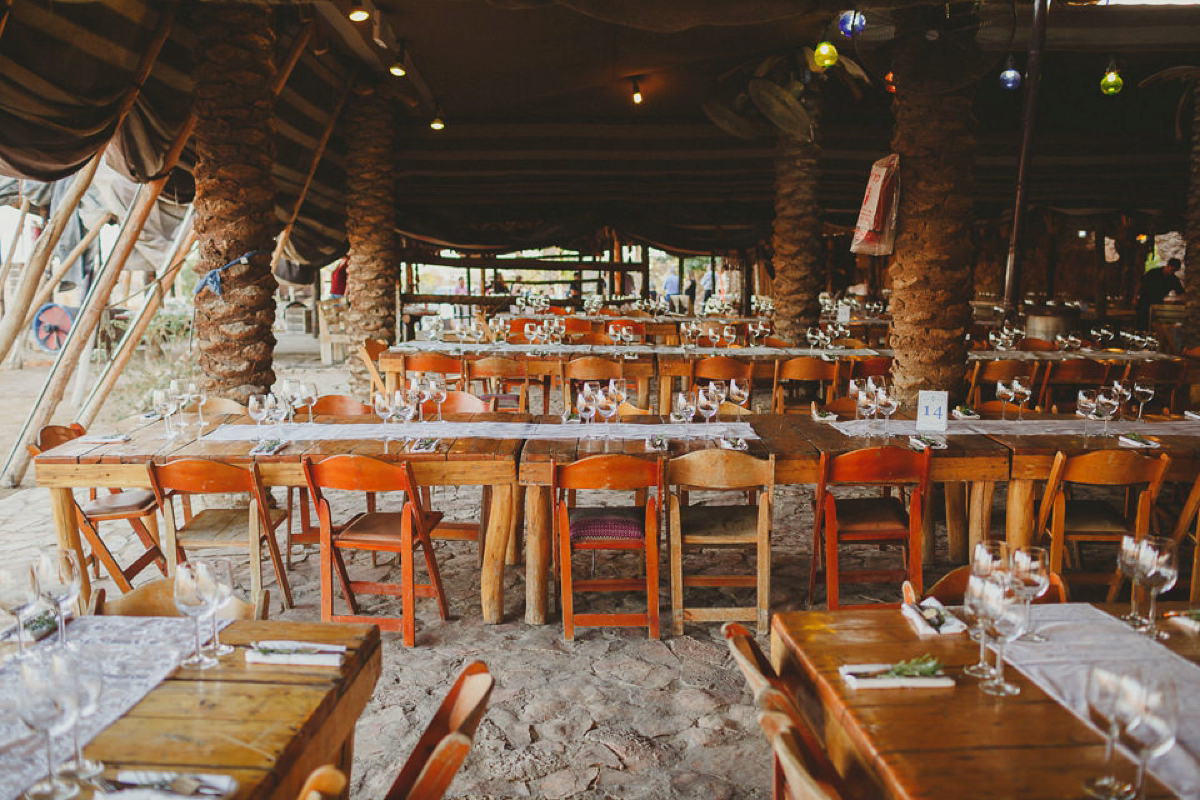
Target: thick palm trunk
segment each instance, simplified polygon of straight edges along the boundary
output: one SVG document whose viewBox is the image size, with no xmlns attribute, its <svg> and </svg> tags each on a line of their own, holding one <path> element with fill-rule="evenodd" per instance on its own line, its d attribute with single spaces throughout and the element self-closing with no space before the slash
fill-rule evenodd
<svg viewBox="0 0 1200 800">
<path fill-rule="evenodd" d="M 923 94 L 909 90 L 906 57 L 917 57 L 917 53 L 898 53 L 894 66 L 896 90 L 893 149 L 900 157 L 900 198 L 897 233 L 891 267 L 892 283 L 891 309 L 893 318 L 891 340 L 895 353 L 893 376 L 897 396 L 908 408 L 914 408 L 918 390 L 949 390 L 953 402 L 962 396 L 968 346 L 965 338 L 971 319 L 970 298 L 971 229 L 974 221 L 972 172 L 975 141 L 971 99 L 967 93 Z"/>
<path fill-rule="evenodd" d="M 1200 84 L 1193 84 L 1191 88 L 1193 105 L 1192 136 L 1192 147 L 1190 165 L 1190 180 L 1185 228 L 1186 251 L 1188 272 L 1185 287 L 1187 311 L 1183 341 L 1185 347 L 1200 345 Z"/>
<path fill-rule="evenodd" d="M 803 342 L 806 328 L 816 324 L 820 315 L 819 295 L 822 290 L 824 277 L 820 210 L 817 193 L 819 179 L 818 164 L 820 148 L 815 140 L 819 122 L 819 103 L 813 94 L 814 86 L 804 96 L 804 104 L 813 122 L 814 139 L 807 139 L 784 133 L 779 136 L 775 158 L 776 180 L 774 238 L 776 328 L 780 336 L 794 343 Z"/>
<path fill-rule="evenodd" d="M 273 59 L 274 34 L 268 9 L 250 4 L 204 4 L 196 51 L 198 60 L 194 70 L 197 119 L 194 139 L 197 155 L 195 170 L 195 227 L 200 243 L 200 259 L 196 269 L 202 275 L 249 254 L 247 259 L 220 272 L 220 294 L 205 288 L 196 296 L 195 335 L 208 388 L 215 394 L 245 402 L 250 394 L 266 391 L 274 382 L 273 360 L 276 281 L 270 270 L 272 241 L 279 227 L 275 212 L 273 174 L 275 125 L 271 85 L 276 71 Z"/>
<path fill-rule="evenodd" d="M 396 314 L 395 290 L 398 277 L 395 244 L 395 187 L 393 158 L 395 127 L 391 104 L 383 93 L 370 87 L 359 87 L 348 101 L 344 118 L 347 153 L 346 179 L 347 189 L 347 235 L 350 247 L 347 274 L 347 330 L 355 344 L 374 338 L 392 342 L 395 336 Z M 356 389 L 364 390 L 370 385 L 365 367 L 359 359 L 350 359 L 352 382 Z"/>
</svg>

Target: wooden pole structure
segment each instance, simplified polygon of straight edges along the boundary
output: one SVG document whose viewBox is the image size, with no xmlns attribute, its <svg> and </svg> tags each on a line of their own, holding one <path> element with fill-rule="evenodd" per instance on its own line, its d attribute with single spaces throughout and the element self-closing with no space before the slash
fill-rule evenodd
<svg viewBox="0 0 1200 800">
<path fill-rule="evenodd" d="M 641 269 L 642 283 L 640 293 L 641 299 L 648 299 L 650 295 L 650 275 L 649 252 L 649 246 L 643 243 L 640 247 L 641 251 Z"/>
<path fill-rule="evenodd" d="M 275 83 L 272 87 L 273 94 L 277 97 L 282 92 L 293 70 L 303 53 L 314 32 L 314 22 L 310 19 L 299 32 L 293 41 L 288 53 L 278 67 Z"/>
<path fill-rule="evenodd" d="M 77 175 L 37 241 L 30 259 L 23 272 L 18 287 L 5 315 L 0 320 L 0 362 L 4 359 L 19 339 L 23 330 L 26 311 L 36 294 L 38 286 L 55 248 L 70 218 L 74 213 L 83 195 L 87 190 L 104 155 L 102 150 L 91 158 Z"/>
<path fill-rule="evenodd" d="M 4 9 L 2 15 L 0 15 L 0 35 L 2 35 L 6 27 L 8 21 L 11 15 L 11 8 L 13 0 L 4 0 Z"/>
<path fill-rule="evenodd" d="M 32 324 L 33 318 L 40 307 L 50 300 L 55 288 L 64 277 L 71 267 L 82 255 L 84 251 L 99 235 L 102 225 L 95 225 L 68 255 L 55 273 L 51 275 L 50 279 L 39 287 L 37 294 L 28 308 L 22 327 L 27 328 Z"/>
<path fill-rule="evenodd" d="M 84 402 L 76 419 L 87 428 L 92 424 L 126 366 L 131 359 L 145 332 L 161 306 L 182 269 L 188 255 L 197 238 L 192 227 L 192 212 L 191 208 L 180 230 L 183 235 L 176 243 L 153 290 L 120 341 L 112 359 L 99 377 L 92 390 Z"/>
<path fill-rule="evenodd" d="M 0 314 L 3 314 L 4 290 L 18 244 L 23 236 L 25 223 L 30 206 L 30 201 L 28 195 L 23 195 L 21 200 L 19 218 L 15 228 L 16 232 L 11 242 L 3 265 L 0 269 Z"/>
<path fill-rule="evenodd" d="M 309 169 L 300 189 L 293 209 L 283 229 L 277 237 L 277 243 L 272 258 L 271 265 L 272 271 L 278 263 L 304 203 L 307 194 L 343 107 L 353 81 L 353 75 L 343 87 L 325 128 L 315 150 Z"/>
</svg>

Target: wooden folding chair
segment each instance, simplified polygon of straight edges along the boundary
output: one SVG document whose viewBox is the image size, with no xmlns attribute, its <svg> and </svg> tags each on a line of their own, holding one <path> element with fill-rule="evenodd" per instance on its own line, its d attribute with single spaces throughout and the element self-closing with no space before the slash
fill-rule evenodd
<svg viewBox="0 0 1200 800">
<path fill-rule="evenodd" d="M 810 598 L 814 596 L 820 554 L 824 552 L 827 604 L 830 610 L 841 608 L 839 598 L 839 586 L 843 579 L 900 584 L 905 579 L 912 582 L 919 594 L 922 587 L 922 528 L 924 507 L 928 492 L 932 450 L 928 448 L 918 453 L 908 448 L 886 446 L 857 450 L 836 455 L 822 453 L 815 505 L 817 517 L 809 586 Z M 900 544 L 906 553 L 904 568 L 841 570 L 838 561 L 839 546 L 842 542 L 858 544 Z M 878 486 L 884 489 L 884 496 L 836 498 L 830 490 L 836 486 Z M 892 497 L 890 488 L 911 486 L 909 505 L 905 510 L 902 492 Z"/>
<path fill-rule="evenodd" d="M 574 411 L 575 407 L 574 399 L 577 393 L 579 384 L 589 381 L 605 382 L 615 379 L 624 381 L 623 364 L 620 362 L 598 357 L 589 356 L 570 360 L 563 367 L 563 376 L 564 408 Z"/>
<path fill-rule="evenodd" d="M 297 800 L 334 800 L 342 796 L 347 786 L 347 778 L 340 770 L 331 765 L 316 767 L 309 775 L 297 796 Z"/>
<path fill-rule="evenodd" d="M 1152 402 L 1156 408 L 1167 408 L 1172 413 L 1178 413 L 1181 406 L 1180 399 L 1181 395 L 1187 397 L 1183 393 L 1188 367 L 1187 361 L 1179 358 L 1173 359 L 1159 359 L 1130 362 L 1123 377 L 1128 381 L 1151 381 L 1155 387 L 1155 396 Z"/>
<path fill-rule="evenodd" d="M 1036 404 L 1049 410 L 1054 405 L 1063 413 L 1075 410 L 1075 392 L 1081 388 L 1094 388 L 1107 384 L 1112 368 L 1110 364 L 1100 361 L 1084 358 L 1074 358 L 1065 360 L 1049 362 L 1044 372 L 1041 390 Z"/>
<path fill-rule="evenodd" d="M 963 565 L 952 570 L 934 583 L 923 597 L 933 597 L 945 605 L 962 605 L 971 574 L 971 565 Z M 1049 586 L 1046 592 L 1032 601 L 1038 604 L 1070 602 L 1069 589 L 1060 575 L 1052 572 L 1049 576 Z"/>
<path fill-rule="evenodd" d="M 807 768 L 805 748 L 794 724 L 786 714 L 762 710 L 758 716 L 760 726 L 771 743 L 773 753 L 783 778 L 783 790 L 779 797 L 786 797 L 792 800 L 839 800 L 848 796 L 841 793 L 829 782 L 818 782 Z"/>
<path fill-rule="evenodd" d="M 495 410 L 493 400 L 486 400 L 464 391 L 448 391 L 445 399 L 440 408 L 442 414 L 455 413 L 463 414 L 480 413 L 488 413 Z M 432 399 L 422 404 L 422 413 L 426 419 L 432 419 L 439 411 L 439 405 Z"/>
<path fill-rule="evenodd" d="M 180 616 L 174 601 L 174 581 L 169 578 L 162 578 L 143 585 L 122 596 L 107 601 L 104 588 L 98 589 L 94 595 L 91 611 L 93 615 L 171 617 Z M 248 602 L 234 596 L 218 609 L 218 618 L 240 620 L 264 620 L 268 618 L 269 608 L 269 590 L 263 589 L 254 598 L 254 602 Z"/>
<path fill-rule="evenodd" d="M 552 463 L 553 527 L 560 567 L 564 633 L 566 639 L 573 640 L 575 626 L 648 626 L 650 637 L 657 639 L 659 634 L 658 571 L 658 507 L 664 492 L 664 469 L 661 461 L 643 459 L 628 455 L 597 455 L 568 464 Z M 572 556 L 575 551 L 598 551 L 603 550 L 643 551 L 645 556 L 646 578 L 575 579 L 572 568 Z M 643 613 L 574 613 L 574 594 L 575 590 L 605 592 L 645 590 L 647 594 L 647 610 Z M 625 490 L 646 492 L 645 505 L 624 507 L 568 507 L 568 493 L 581 490 Z M 647 493 L 651 488 L 658 490 L 653 497 Z"/>
<path fill-rule="evenodd" d="M 774 493 L 774 455 L 765 461 L 743 453 L 713 449 L 692 452 L 670 460 L 667 469 L 667 485 L 674 488 L 669 499 L 669 530 L 673 635 L 682 635 L 685 621 L 717 621 L 740 620 L 756 622 L 758 634 L 767 634 L 769 612 L 771 552 L 770 547 Z M 756 568 L 754 574 L 683 574 L 683 552 L 685 547 L 700 549 L 738 547 L 755 549 Z M 739 587 L 756 589 L 756 603 L 750 606 L 697 608 L 685 606 L 685 590 L 691 587 Z M 749 501 L 738 505 L 690 506 L 684 504 L 680 494 L 691 490 L 747 492 Z"/>
<path fill-rule="evenodd" d="M 971 372 L 966 396 L 968 404 L 976 408 L 984 401 L 984 394 L 990 401 L 994 396 L 994 385 L 1000 381 L 1009 381 L 1018 376 L 1029 376 L 1032 388 L 1037 392 L 1039 386 L 1037 382 L 1040 364 L 1036 362 L 1013 359 L 1001 359 L 989 360 L 981 359 L 975 361 Z"/>
<path fill-rule="evenodd" d="M 1132 535 L 1139 539 L 1150 534 L 1154 509 L 1170 460 L 1169 455 L 1147 456 L 1124 450 L 1100 450 L 1070 457 L 1060 451 L 1055 456 L 1036 521 L 1035 540 L 1049 537 L 1050 569 L 1071 581 L 1109 584 L 1108 602 L 1114 601 L 1122 581 L 1121 571 L 1110 568 L 1097 572 L 1077 571 L 1065 574 L 1066 545 L 1082 542 L 1108 542 L 1119 544 L 1123 536 Z M 1125 510 L 1118 510 L 1102 499 L 1071 498 L 1068 488 L 1070 484 L 1126 488 Z"/>
<path fill-rule="evenodd" d="M 775 365 L 772 390 L 772 413 L 781 414 L 797 410 L 808 411 L 809 405 L 807 401 L 799 405 L 787 402 L 797 394 L 794 382 L 804 381 L 824 383 L 823 402 L 828 404 L 835 398 L 839 381 L 839 361 L 828 361 L 814 357 L 798 357 L 782 361 L 776 361 Z"/>
<path fill-rule="evenodd" d="M 401 388 L 408 386 L 412 377 L 440 376 L 447 389 L 462 388 L 465 374 L 464 360 L 438 353 L 417 353 L 404 355 L 402 361 L 402 377 Z"/>
<path fill-rule="evenodd" d="M 495 356 L 465 362 L 467 390 L 476 392 L 481 399 L 494 401 L 496 411 L 527 413 L 528 407 L 530 381 L 527 362 Z M 549 376 L 543 382 L 543 414 L 548 414 Z M 514 396 L 513 389 L 518 390 Z"/>
<path fill-rule="evenodd" d="M 151 485 L 163 513 L 167 531 L 165 547 L 172 572 L 175 565 L 171 556 L 177 546 L 183 550 L 211 548 L 248 548 L 252 594 L 256 597 L 262 590 L 261 545 L 264 540 L 283 596 L 284 608 L 292 608 L 293 601 L 285 567 L 274 532 L 287 517 L 286 511 L 270 508 L 257 463 L 253 463 L 247 468 L 206 459 L 185 458 L 148 466 Z M 208 495 L 212 494 L 245 494 L 249 500 L 249 508 L 205 508 L 180 525 L 174 513 L 173 498 L 183 495 Z"/>
<path fill-rule="evenodd" d="M 752 395 L 753 364 L 747 361 L 743 361 L 725 356 L 712 356 L 695 361 L 692 368 L 691 384 L 693 391 L 713 381 L 727 381 L 735 379 L 746 381 Z"/>
<path fill-rule="evenodd" d="M 167 562 L 161 548 L 156 514 L 160 506 L 151 490 L 109 488 L 107 494 L 101 494 L 95 487 L 89 491 L 89 499 L 81 504 L 72 496 L 72 503 L 78 525 L 91 550 L 92 557 L 102 565 L 123 593 L 132 590 L 131 581 L 152 563 L 166 576 Z M 129 566 L 121 566 L 100 535 L 99 526 L 101 522 L 123 520 L 128 522 L 144 548 Z M 85 429 L 76 422 L 69 426 L 51 425 L 45 426 L 39 431 L 36 442 L 26 447 L 33 457 L 85 434 Z"/>
<path fill-rule="evenodd" d="M 371 383 L 372 393 L 379 393 L 386 392 L 385 382 L 379 371 L 378 362 L 380 355 L 388 349 L 388 345 L 385 341 L 377 339 L 368 339 L 359 346 L 357 352 L 359 357 L 364 363 Z"/>
<path fill-rule="evenodd" d="M 393 464 L 358 455 L 337 455 L 316 462 L 307 457 L 301 462 L 307 485 L 317 508 L 320 531 L 321 557 L 321 612 L 323 621 L 377 624 L 382 630 L 402 632 L 405 646 L 415 645 L 415 599 L 419 597 L 435 598 L 442 619 L 448 619 L 448 607 L 436 558 L 430 537 L 444 515 L 425 509 L 410 463 Z M 404 492 L 406 501 L 400 512 L 358 513 L 342 524 L 334 524 L 329 502 L 322 491 L 327 489 L 378 492 Z M 399 552 L 402 572 L 401 582 L 350 581 L 342 551 Z M 383 594 L 401 598 L 403 605 L 401 619 L 360 615 L 356 593 Z M 336 575 L 351 613 L 346 615 L 334 613 L 333 581 Z M 423 553 L 430 583 L 416 583 L 414 554 L 418 548 Z"/>
<path fill-rule="evenodd" d="M 495 682 L 483 662 L 474 661 L 466 666 L 445 697 L 386 795 L 384 800 L 438 800 L 444 796 L 471 748 L 474 735 L 483 716 Z"/>
</svg>

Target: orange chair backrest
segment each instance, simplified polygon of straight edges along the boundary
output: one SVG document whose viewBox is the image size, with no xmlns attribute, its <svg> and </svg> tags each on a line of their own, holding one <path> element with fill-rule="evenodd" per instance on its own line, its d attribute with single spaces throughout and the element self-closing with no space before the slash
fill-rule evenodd
<svg viewBox="0 0 1200 800">
<path fill-rule="evenodd" d="M 587 345 L 610 346 L 615 344 L 614 340 L 609 334 L 593 332 L 588 332 L 574 335 L 572 338 L 573 343 L 583 345 Z"/>
<path fill-rule="evenodd" d="M 464 391 L 448 391 L 441 408 L 442 413 L 482 413 L 494 411 L 494 401 L 485 401 L 474 395 Z M 431 412 L 436 413 L 439 405 L 431 399 L 421 406 L 427 418 Z"/>
<path fill-rule="evenodd" d="M 1060 361 L 1050 362 L 1048 366 L 1044 381 L 1047 385 L 1064 384 L 1100 384 L 1104 382 L 1109 372 L 1109 365 L 1096 360 L 1080 358 L 1073 358 Z"/>
<path fill-rule="evenodd" d="M 753 366 L 750 362 L 746 362 L 725 356 L 713 356 L 697 361 L 693 366 L 693 378 L 704 380 L 720 380 L 741 379 L 748 380 L 752 377 Z"/>
<path fill-rule="evenodd" d="M 412 496 L 417 485 L 410 462 L 392 463 L 362 455 L 342 454 L 315 461 L 306 457 L 301 464 L 315 497 L 320 489 L 349 490 L 371 492 L 403 492 Z"/>
<path fill-rule="evenodd" d="M 611 336 L 614 328 L 621 330 L 628 328 L 632 328 L 635 335 L 640 336 L 644 336 L 646 331 L 645 323 L 630 319 L 616 319 L 608 322 L 605 327 L 606 332 Z"/>
<path fill-rule="evenodd" d="M 607 380 L 615 378 L 623 378 L 623 364 L 618 361 L 592 356 L 570 360 L 563 366 L 563 377 L 565 381 L 580 380 Z"/>
<path fill-rule="evenodd" d="M 945 605 L 962 605 L 971 574 L 971 565 L 963 565 L 952 570 L 941 578 L 925 593 L 924 597 L 934 597 Z M 1058 573 L 1051 572 L 1049 576 L 1049 587 L 1043 595 L 1032 601 L 1038 604 L 1064 603 L 1070 602 L 1068 586 Z"/>
<path fill-rule="evenodd" d="M 552 465 L 554 496 L 558 496 L 557 490 L 591 489 L 626 490 L 661 488 L 663 484 L 663 462 L 659 460 L 650 460 L 622 454 L 591 456 L 572 463 Z"/>
<path fill-rule="evenodd" d="M 149 467 L 151 482 L 161 503 L 165 502 L 164 491 L 177 491 L 193 494 L 228 493 L 254 493 L 257 475 L 257 465 L 251 464 L 249 468 L 207 459 L 183 458 L 160 464 L 150 463 Z"/>
<path fill-rule="evenodd" d="M 313 414 L 340 415 L 344 416 L 367 415 L 374 413 L 372 407 L 352 397 L 345 395 L 334 394 L 320 396 L 312 405 L 311 410 Z"/>
<path fill-rule="evenodd" d="M 718 489 L 743 489 L 757 487 L 769 487 L 774 485 L 774 458 L 760 459 L 745 453 L 716 449 L 694 451 L 671 459 L 667 466 L 667 484 L 688 487 Z"/>
<path fill-rule="evenodd" d="M 471 379 L 498 378 L 526 379 L 528 371 L 527 362 L 519 361 L 498 356 L 487 357 L 467 362 L 466 367 Z"/>
<path fill-rule="evenodd" d="M 34 443 L 27 445 L 30 454 L 35 456 L 64 443 L 77 438 L 85 433 L 85 429 L 77 423 L 73 423 L 69 426 L 57 425 L 47 425 L 40 429 Z"/>
<path fill-rule="evenodd" d="M 822 482 L 827 485 L 844 484 L 894 484 L 915 483 L 925 487 L 928 483 L 933 450 L 927 448 L 919 452 L 906 447 L 882 446 L 857 450 L 835 455 L 821 454 L 821 468 Z"/>
<path fill-rule="evenodd" d="M 1166 453 L 1159 456 L 1146 456 L 1126 450 L 1099 450 L 1084 454 L 1066 457 L 1061 479 L 1066 482 L 1093 485 L 1119 486 L 1148 483 L 1156 495 L 1171 459 Z"/>
<path fill-rule="evenodd" d="M 1021 340 L 1018 345 L 1018 350 L 1025 351 L 1044 352 L 1057 350 L 1057 346 L 1055 342 L 1043 339 L 1026 337 Z"/>
<path fill-rule="evenodd" d="M 420 353 L 404 356 L 404 373 L 429 373 L 458 375 L 463 373 L 463 364 L 462 360 L 438 353 Z"/>
<path fill-rule="evenodd" d="M 852 368 L 851 377 L 869 377 L 890 375 L 893 364 L 893 358 L 884 356 L 856 359 L 852 360 Z"/>
<path fill-rule="evenodd" d="M 565 329 L 565 333 L 570 334 L 577 334 L 588 333 L 592 331 L 592 323 L 588 320 L 576 317 L 568 317 L 560 321 Z"/>
<path fill-rule="evenodd" d="M 297 796 L 297 800 L 332 800 L 342 795 L 347 785 L 347 780 L 344 774 L 333 765 L 325 765 L 316 768 L 307 778 L 300 792 Z"/>
<path fill-rule="evenodd" d="M 839 364 L 836 360 L 831 362 L 815 357 L 795 357 L 779 363 L 779 372 L 778 376 L 779 380 L 814 381 L 838 380 Z"/>
<path fill-rule="evenodd" d="M 982 360 L 975 362 L 974 379 L 977 385 L 982 382 L 993 383 L 1000 381 L 1008 381 L 1018 376 L 1025 375 L 1031 375 L 1031 380 L 1037 368 L 1037 363 L 1012 359 L 998 359 L 994 360 Z"/>
</svg>

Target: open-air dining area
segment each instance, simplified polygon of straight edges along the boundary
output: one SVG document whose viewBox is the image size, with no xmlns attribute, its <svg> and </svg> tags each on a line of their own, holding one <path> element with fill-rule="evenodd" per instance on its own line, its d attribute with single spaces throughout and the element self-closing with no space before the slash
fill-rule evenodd
<svg viewBox="0 0 1200 800">
<path fill-rule="evenodd" d="M 893 0 L 844 4 L 823 0 L 455 0 L 0 0 L 0 800 L 647 798 L 844 800 L 1200 798 L 1200 280 L 1187 274 L 1200 246 L 1200 5 L 1159 0 Z"/>
</svg>

